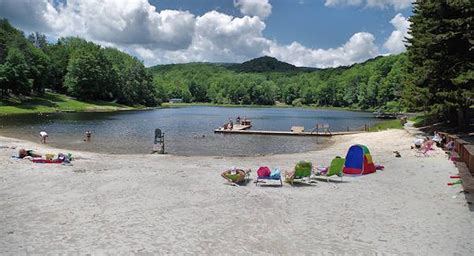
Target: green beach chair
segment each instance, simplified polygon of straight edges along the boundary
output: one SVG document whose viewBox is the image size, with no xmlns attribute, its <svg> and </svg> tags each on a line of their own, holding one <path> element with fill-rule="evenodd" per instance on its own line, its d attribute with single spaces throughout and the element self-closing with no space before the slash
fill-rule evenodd
<svg viewBox="0 0 474 256">
<path fill-rule="evenodd" d="M 327 183 L 328 182 L 330 181 L 329 177 L 336 175 L 341 178 L 341 182 L 343 178 L 343 170 L 345 162 L 345 159 L 338 156 L 332 160 L 330 165 L 328 169 L 325 171 L 318 171 L 314 174 L 316 179 L 321 178 L 326 178 Z"/>
<path fill-rule="evenodd" d="M 310 178 L 313 168 L 311 162 L 301 161 L 296 164 L 296 165 L 294 169 L 294 172 L 286 173 L 285 176 L 285 182 L 290 183 L 292 186 L 295 181 L 298 182 L 304 182 L 306 178 L 311 184 Z"/>
<path fill-rule="evenodd" d="M 248 182 L 250 179 L 250 174 L 251 170 L 250 169 L 246 170 L 240 169 L 235 169 L 235 173 L 232 173 L 231 170 L 227 170 L 222 173 L 221 175 L 224 179 L 228 180 L 231 185 L 237 186 L 240 184 Z"/>
</svg>

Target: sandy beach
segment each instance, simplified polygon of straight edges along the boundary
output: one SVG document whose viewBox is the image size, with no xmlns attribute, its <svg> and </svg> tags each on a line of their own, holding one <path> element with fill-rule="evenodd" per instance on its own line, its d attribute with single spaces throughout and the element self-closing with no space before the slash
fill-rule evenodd
<svg viewBox="0 0 474 256">
<path fill-rule="evenodd" d="M 474 213 L 469 210 L 460 186 L 446 186 L 450 176 L 459 173 L 440 148 L 430 152 L 428 157 L 419 157 L 409 148 L 414 136 L 404 130 L 390 130 L 381 132 L 342 136 L 335 138 L 333 143 L 323 150 L 305 153 L 251 157 L 185 157 L 169 155 L 112 155 L 83 152 L 72 152 L 76 159 L 71 166 L 33 163 L 27 160 L 15 160 L 10 156 L 20 148 L 34 149 L 42 153 L 69 151 L 0 136 L 0 145 L 14 146 L 18 149 L 0 148 L 0 253 L 9 255 L 59 253 L 127 254 L 135 253 L 217 255 L 222 254 L 297 254 L 363 254 L 474 255 L 472 235 L 474 224 Z M 330 183 L 319 181 L 312 185 L 273 187 L 268 186 L 256 187 L 254 183 L 258 166 L 267 165 L 289 171 L 298 160 L 308 160 L 319 166 L 327 166 L 335 155 L 345 156 L 349 146 L 356 143 L 367 145 L 376 164 L 385 165 L 385 170 L 359 177 L 344 177 L 344 183 Z M 221 171 L 232 166 L 252 169 L 251 180 L 246 186 L 228 186 L 220 176 Z M 394 150 L 401 152 L 401 158 L 395 158 Z"/>
</svg>

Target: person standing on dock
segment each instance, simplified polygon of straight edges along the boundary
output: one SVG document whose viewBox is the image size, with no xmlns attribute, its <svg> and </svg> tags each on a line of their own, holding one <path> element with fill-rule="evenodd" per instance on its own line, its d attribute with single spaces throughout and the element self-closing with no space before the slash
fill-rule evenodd
<svg viewBox="0 0 474 256">
<path fill-rule="evenodd" d="M 233 128 L 233 122 L 231 118 L 229 118 L 229 130 L 232 130 Z"/>
</svg>

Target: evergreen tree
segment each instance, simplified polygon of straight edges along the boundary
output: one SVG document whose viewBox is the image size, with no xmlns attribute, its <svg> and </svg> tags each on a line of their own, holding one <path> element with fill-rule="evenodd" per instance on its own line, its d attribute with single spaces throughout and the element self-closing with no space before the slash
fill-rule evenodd
<svg viewBox="0 0 474 256">
<path fill-rule="evenodd" d="M 466 112 L 472 103 L 474 78 L 474 2 L 470 0 L 419 0 L 414 3 L 413 11 L 414 15 L 410 17 L 411 25 L 408 53 L 409 60 L 412 66 L 410 77 L 410 87 L 407 88 L 409 93 L 407 101 L 415 101 L 415 104 L 428 110 L 442 120 L 450 120 L 464 127 L 466 120 Z"/>
</svg>

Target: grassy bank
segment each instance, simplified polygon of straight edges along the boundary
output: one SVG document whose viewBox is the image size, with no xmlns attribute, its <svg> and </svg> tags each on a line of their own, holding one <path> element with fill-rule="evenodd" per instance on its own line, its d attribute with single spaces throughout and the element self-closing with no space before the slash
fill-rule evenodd
<svg viewBox="0 0 474 256">
<path fill-rule="evenodd" d="M 103 102 L 99 101 L 91 102 L 87 102 L 79 101 L 73 98 L 60 94 L 52 93 L 47 93 L 40 97 L 28 97 L 0 99 L 0 115 L 22 114 L 33 113 L 42 113 L 65 112 L 101 112 L 138 109 L 137 108 L 123 105 L 111 102 Z"/>
<path fill-rule="evenodd" d="M 384 121 L 373 126 L 369 128 L 369 131 L 373 132 L 374 131 L 378 131 L 390 129 L 402 129 L 403 127 L 399 119 L 394 119 L 390 120 Z"/>
</svg>

